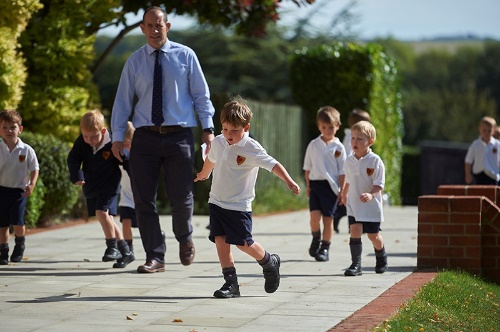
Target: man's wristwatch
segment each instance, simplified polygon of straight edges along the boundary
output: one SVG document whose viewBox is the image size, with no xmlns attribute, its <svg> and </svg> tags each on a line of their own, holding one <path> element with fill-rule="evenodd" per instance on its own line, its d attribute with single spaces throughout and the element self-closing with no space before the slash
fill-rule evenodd
<svg viewBox="0 0 500 332">
<path fill-rule="evenodd" d="M 211 127 L 203 129 L 203 132 L 205 132 L 213 134 L 215 133 L 215 131 L 214 127 Z"/>
</svg>

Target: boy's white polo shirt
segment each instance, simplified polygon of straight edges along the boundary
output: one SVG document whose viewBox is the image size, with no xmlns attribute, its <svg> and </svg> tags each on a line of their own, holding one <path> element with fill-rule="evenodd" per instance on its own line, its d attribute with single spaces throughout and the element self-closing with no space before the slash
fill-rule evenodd
<svg viewBox="0 0 500 332">
<path fill-rule="evenodd" d="M 229 145 L 223 135 L 217 135 L 211 144 L 211 148 L 207 157 L 211 162 L 215 163 L 211 188 L 209 202 L 217 205 L 225 209 L 239 211 L 252 211 L 252 202 L 255 196 L 255 185 L 257 178 L 259 168 L 263 168 L 271 172 L 274 167 L 278 162 L 266 152 L 263 147 L 246 133 L 242 140 L 235 144 Z"/>
<path fill-rule="evenodd" d="M 39 164 L 34 149 L 30 146 L 26 144 L 19 138 L 17 144 L 11 152 L 4 140 L 0 141 L 0 186 L 11 188 L 19 188 L 24 190 L 31 180 L 31 172 L 39 170 Z"/>
<path fill-rule="evenodd" d="M 484 172 L 490 177 L 498 182 L 500 179 L 500 141 L 492 137 L 488 143 L 484 142 L 480 136 L 479 138 L 473 141 L 468 150 L 466 155 L 465 162 L 472 165 L 472 173 L 477 174 Z"/>
<path fill-rule="evenodd" d="M 380 186 L 383 190 L 385 183 L 385 167 L 380 157 L 370 150 L 370 152 L 362 158 L 358 159 L 353 154 L 346 159 L 345 166 L 345 171 L 346 181 L 349 185 L 347 201 L 347 216 L 353 216 L 357 221 L 364 222 L 382 222 L 384 219 L 382 205 L 382 191 L 378 192 L 370 202 L 362 202 L 360 199 L 361 194 L 370 191 L 374 185 Z"/>
<path fill-rule="evenodd" d="M 346 153 L 343 145 L 337 137 L 327 145 L 322 139 L 320 135 L 309 143 L 305 153 L 303 170 L 309 171 L 309 180 L 327 180 L 335 194 L 338 195 L 339 191 L 339 176 L 344 175 L 344 163 L 346 159 Z"/>
</svg>

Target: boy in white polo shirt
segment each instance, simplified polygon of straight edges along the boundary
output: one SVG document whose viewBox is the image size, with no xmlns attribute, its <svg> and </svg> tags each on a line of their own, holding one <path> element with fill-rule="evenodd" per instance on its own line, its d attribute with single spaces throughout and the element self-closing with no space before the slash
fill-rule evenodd
<svg viewBox="0 0 500 332">
<path fill-rule="evenodd" d="M 350 267 L 345 270 L 344 276 L 356 276 L 362 274 L 361 260 L 362 248 L 361 237 L 363 233 L 367 234 L 374 247 L 376 259 L 375 273 L 383 273 L 388 269 L 387 258 L 383 239 L 380 233 L 380 226 L 383 221 L 382 200 L 382 193 L 385 183 L 385 165 L 379 156 L 372 152 L 371 148 L 376 138 L 376 131 L 373 125 L 367 121 L 360 121 L 351 127 L 351 145 L 353 154 L 347 158 L 344 167 L 346 184 L 342 194 L 342 200 L 346 204 L 349 223 L 350 237 L 350 247 L 352 263 Z"/>
<path fill-rule="evenodd" d="M 307 194 L 309 198 L 310 220 L 310 226 L 312 237 L 309 253 L 317 261 L 329 261 L 329 250 L 334 230 L 334 219 L 338 220 L 345 215 L 345 206 L 340 202 L 340 194 L 344 186 L 344 163 L 346 159 L 345 147 L 335 135 L 340 127 L 340 113 L 334 108 L 330 106 L 324 106 L 317 111 L 317 125 L 321 134 L 309 143 L 306 150 L 303 166 L 307 188 Z M 321 219 L 323 226 L 323 232 L 321 232 Z"/>
<path fill-rule="evenodd" d="M 217 136 L 212 142 L 203 166 L 202 170 L 196 174 L 195 182 L 208 179 L 213 169 L 213 177 L 209 199 L 210 221 L 210 232 L 209 239 L 215 243 L 225 282 L 223 286 L 214 292 L 214 297 L 221 298 L 239 297 L 240 293 L 234 261 L 231 251 L 231 244 L 256 259 L 263 269 L 265 280 L 265 292 L 272 293 L 278 289 L 280 282 L 280 257 L 276 254 L 270 254 L 258 243 L 252 239 L 252 202 L 255 196 L 255 185 L 259 168 L 263 168 L 273 173 L 284 181 L 289 189 L 295 194 L 300 193 L 300 188 L 280 163 L 268 154 L 260 144 L 249 136 L 250 123 L 253 114 L 242 98 L 235 98 L 224 105 L 220 117 L 222 125 L 222 134 Z"/>
<path fill-rule="evenodd" d="M 9 241 L 9 226 L 13 225 L 15 237 L 15 244 L 13 252 L 10 258 L 11 262 L 18 262 L 22 260 L 25 248 L 25 229 L 24 216 L 27 199 L 33 192 L 36 185 L 39 173 L 39 165 L 35 151 L 32 147 L 24 143 L 19 137 L 23 129 L 21 116 L 16 110 L 5 110 L 0 113 L 0 135 L 2 139 L 0 142 L 0 265 L 8 265 Z"/>
<path fill-rule="evenodd" d="M 496 122 L 494 118 L 486 116 L 481 119 L 479 126 L 479 132 L 480 136 L 471 144 L 467 152 L 465 160 L 465 180 L 466 184 L 471 184 L 474 179 L 475 184 L 488 185 L 498 185 L 500 178 L 500 141 L 494 138 L 493 135 L 496 129 Z"/>
</svg>

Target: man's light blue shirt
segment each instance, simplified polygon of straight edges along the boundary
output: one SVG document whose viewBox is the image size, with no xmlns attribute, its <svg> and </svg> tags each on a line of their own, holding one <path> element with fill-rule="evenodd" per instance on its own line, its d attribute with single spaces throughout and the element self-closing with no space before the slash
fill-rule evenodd
<svg viewBox="0 0 500 332">
<path fill-rule="evenodd" d="M 163 115 L 165 120 L 162 125 L 179 125 L 183 127 L 197 127 L 196 113 L 203 129 L 213 127 L 213 116 L 215 111 L 210 99 L 210 92 L 200 64 L 194 51 L 187 46 L 167 40 L 160 52 L 163 75 Z M 154 125 L 151 119 L 153 76 L 155 59 L 154 48 L 147 44 L 130 56 L 123 68 L 112 112 L 111 125 L 114 141 L 123 141 L 129 118 L 133 111 L 132 122 L 135 128 Z M 137 103 L 134 110 L 134 100 L 137 95 Z"/>
</svg>

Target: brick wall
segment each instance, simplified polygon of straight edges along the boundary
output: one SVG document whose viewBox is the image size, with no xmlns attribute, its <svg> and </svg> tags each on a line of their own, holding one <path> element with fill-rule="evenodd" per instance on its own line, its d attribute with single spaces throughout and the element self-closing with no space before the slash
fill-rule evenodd
<svg viewBox="0 0 500 332">
<path fill-rule="evenodd" d="M 417 264 L 418 268 L 459 268 L 500 283 L 500 209 L 495 203 L 500 196 L 499 191 L 500 187 L 492 186 L 468 186 L 448 185 L 438 187 L 438 195 L 419 196 L 418 207 L 418 233 Z"/>
</svg>

